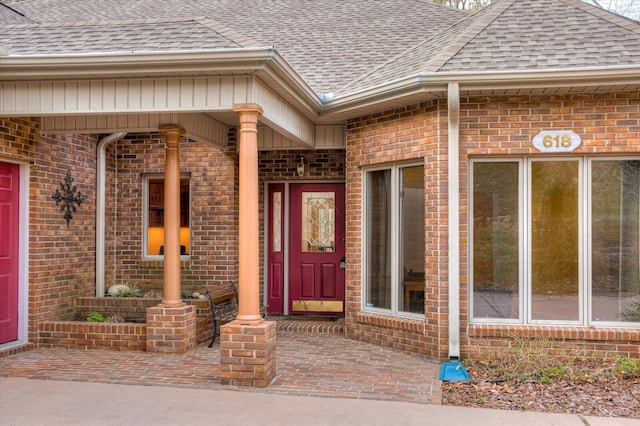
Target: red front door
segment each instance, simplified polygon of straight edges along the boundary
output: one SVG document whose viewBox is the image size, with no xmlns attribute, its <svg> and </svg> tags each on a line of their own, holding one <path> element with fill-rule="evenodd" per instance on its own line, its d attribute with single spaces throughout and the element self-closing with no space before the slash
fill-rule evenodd
<svg viewBox="0 0 640 426">
<path fill-rule="evenodd" d="M 18 232 L 19 228 L 19 165 L 0 162 L 0 344 L 17 340 L 18 336 L 18 260 L 19 238 Z"/>
<path fill-rule="evenodd" d="M 345 282 L 345 265 L 344 261 L 345 251 L 345 205 L 344 184 L 291 184 L 290 189 L 289 260 L 289 312 L 295 314 L 311 314 L 344 313 Z"/>
</svg>

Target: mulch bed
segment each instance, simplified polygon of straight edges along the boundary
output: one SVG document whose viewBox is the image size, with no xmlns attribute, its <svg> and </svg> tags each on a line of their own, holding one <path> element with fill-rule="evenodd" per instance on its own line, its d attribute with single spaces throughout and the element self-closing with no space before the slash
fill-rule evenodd
<svg viewBox="0 0 640 426">
<path fill-rule="evenodd" d="M 572 370 L 570 377 L 560 377 L 547 380 L 529 376 L 515 378 L 508 381 L 496 376 L 492 366 L 477 362 L 466 365 L 472 380 L 461 382 L 446 382 L 442 384 L 443 404 L 448 405 L 492 408 L 497 409 L 578 414 L 590 416 L 640 418 L 640 377 L 625 377 L 615 373 L 615 367 L 608 368 L 599 361 L 596 368 L 594 364 L 583 364 L 584 371 Z M 592 373 L 597 370 L 597 374 Z"/>
</svg>

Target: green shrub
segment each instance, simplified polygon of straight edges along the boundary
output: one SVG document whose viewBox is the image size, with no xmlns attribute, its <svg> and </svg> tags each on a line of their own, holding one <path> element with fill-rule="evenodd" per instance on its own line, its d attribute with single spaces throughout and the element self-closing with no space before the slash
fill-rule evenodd
<svg viewBox="0 0 640 426">
<path fill-rule="evenodd" d="M 87 321 L 90 322 L 105 322 L 108 320 L 104 316 L 99 313 L 94 311 L 95 312 L 91 312 L 87 318 Z"/>
<path fill-rule="evenodd" d="M 120 290 L 117 296 L 122 297 L 137 297 L 139 296 L 141 291 L 138 285 L 136 284 L 132 284 L 134 285 L 124 287 L 124 288 L 120 289 Z"/>
<path fill-rule="evenodd" d="M 618 371 L 622 378 L 627 379 L 633 379 L 640 378 L 640 360 L 636 360 L 625 357 L 623 357 L 619 360 L 618 367 Z"/>
</svg>

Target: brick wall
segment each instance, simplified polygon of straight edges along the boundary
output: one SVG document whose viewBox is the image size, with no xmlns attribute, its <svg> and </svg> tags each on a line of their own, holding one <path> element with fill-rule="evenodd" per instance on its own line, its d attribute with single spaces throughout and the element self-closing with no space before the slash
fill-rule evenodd
<svg viewBox="0 0 640 426">
<path fill-rule="evenodd" d="M 351 337 L 444 359 L 448 356 L 447 261 L 447 131 L 446 100 L 420 104 L 354 119 L 347 125 L 347 303 L 346 334 Z M 594 329 L 563 327 L 509 327 L 468 325 L 467 236 L 467 190 L 468 161 L 470 157 L 510 155 L 529 156 L 542 155 L 530 145 L 532 138 L 543 129 L 572 129 L 582 137 L 583 145 L 572 154 L 638 154 L 640 150 L 640 94 L 636 91 L 610 94 L 543 95 L 519 96 L 463 96 L 461 100 L 460 125 L 460 174 L 461 334 L 462 356 L 477 355 L 480 347 L 508 345 L 514 331 L 516 335 L 560 339 L 565 347 L 592 349 L 597 354 L 613 353 L 638 356 L 640 330 Z M 425 158 L 425 186 L 426 282 L 424 331 L 411 320 L 361 312 L 361 267 L 362 167 L 396 162 L 416 158 Z"/>
<path fill-rule="evenodd" d="M 583 144 L 570 155 L 574 156 L 598 154 L 640 154 L 640 94 L 637 90 L 610 94 L 600 93 L 565 95 L 498 96 L 491 97 L 473 96 L 461 97 L 460 131 L 461 209 L 461 300 L 462 356 L 472 356 L 491 347 L 505 347 L 513 341 L 514 335 L 554 340 L 562 347 L 589 351 L 596 356 L 605 356 L 613 353 L 636 357 L 640 356 L 640 330 L 585 327 L 495 326 L 468 324 L 469 307 L 468 303 L 467 254 L 466 235 L 468 231 L 468 190 L 467 186 L 469 158 L 492 156 L 514 155 L 532 157 L 549 155 L 538 152 L 531 144 L 532 138 L 542 130 L 555 129 L 572 130 L 581 136 Z"/>
<path fill-rule="evenodd" d="M 347 173 L 346 208 L 347 212 L 346 333 L 348 337 L 422 354 L 432 357 L 443 358 L 447 347 L 447 244 L 446 223 L 447 211 L 446 186 L 446 139 L 447 123 L 446 110 L 436 101 L 432 101 L 362 117 L 349 121 L 347 125 Z M 428 284 L 425 295 L 425 321 L 389 317 L 361 312 L 362 283 L 361 270 L 363 264 L 361 243 L 362 237 L 362 170 L 367 167 L 423 158 L 425 170 L 425 279 Z"/>
<path fill-rule="evenodd" d="M 180 172 L 190 176 L 191 206 L 191 251 L 189 260 L 181 262 L 182 289 L 190 292 L 202 290 L 202 286 L 237 280 L 237 211 L 238 205 L 236 180 L 237 170 L 237 157 L 233 143 L 224 152 L 215 147 L 182 138 L 180 145 Z M 113 144 L 114 155 L 110 155 L 109 170 L 115 170 L 109 189 L 108 201 L 107 240 L 106 287 L 114 283 L 136 284 L 143 290 L 163 290 L 163 261 L 143 259 L 143 178 L 148 174 L 164 175 L 164 136 L 157 134 L 135 134 Z"/>
<path fill-rule="evenodd" d="M 259 178 L 261 182 L 278 181 L 307 181 L 330 180 L 344 180 L 345 176 L 345 163 L 344 150 L 320 150 L 316 151 L 296 150 L 288 151 L 266 151 L 260 152 L 259 159 Z M 302 157 L 306 165 L 305 175 L 301 177 L 297 174 L 296 166 Z"/>
<path fill-rule="evenodd" d="M 65 320 L 74 318 L 74 300 L 76 296 L 92 296 L 95 292 L 95 153 L 96 137 L 91 135 L 40 135 L 38 120 L 33 118 L 0 118 L 0 160 L 18 162 L 28 165 L 30 194 L 29 199 L 29 298 L 28 302 L 29 318 L 28 340 L 37 342 L 38 324 L 44 320 Z M 64 180 L 68 170 L 72 173 L 73 183 L 85 198 L 67 225 L 62 212 L 51 197 Z"/>
<path fill-rule="evenodd" d="M 144 350 L 146 346 L 146 324 L 124 323 L 94 323 L 70 321 L 43 321 L 39 323 L 40 347 L 74 349 L 98 349 L 118 351 Z"/>
<path fill-rule="evenodd" d="M 557 356 L 574 351 L 588 357 L 598 357 L 623 356 L 640 359 L 640 330 L 627 328 L 540 326 L 506 326 L 476 325 L 467 326 L 467 338 L 465 339 L 464 350 L 466 356 L 488 358 L 497 351 L 516 346 L 520 338 L 537 339 L 539 345 L 555 352 Z"/>
</svg>

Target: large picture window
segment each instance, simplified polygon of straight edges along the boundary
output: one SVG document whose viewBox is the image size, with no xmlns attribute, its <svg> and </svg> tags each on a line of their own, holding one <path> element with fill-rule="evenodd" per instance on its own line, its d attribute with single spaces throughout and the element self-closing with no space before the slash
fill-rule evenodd
<svg viewBox="0 0 640 426">
<path fill-rule="evenodd" d="M 381 310 L 393 313 L 424 314 L 424 256 L 425 250 L 424 215 L 424 167 L 420 165 L 399 165 L 393 167 L 365 172 L 366 192 L 364 207 L 366 224 L 365 245 L 365 289 L 364 309 Z"/>
<path fill-rule="evenodd" d="M 164 177 L 160 176 L 145 176 L 144 181 L 144 257 L 162 257 L 164 253 Z M 186 176 L 182 176 L 180 182 L 180 234 L 181 256 L 188 256 L 190 253 L 190 191 L 189 178 Z"/>
<path fill-rule="evenodd" d="M 632 325 L 640 322 L 640 158 L 532 158 L 501 160 L 474 160 L 471 164 L 470 236 L 471 284 L 471 318 L 475 322 L 546 323 Z"/>
</svg>

